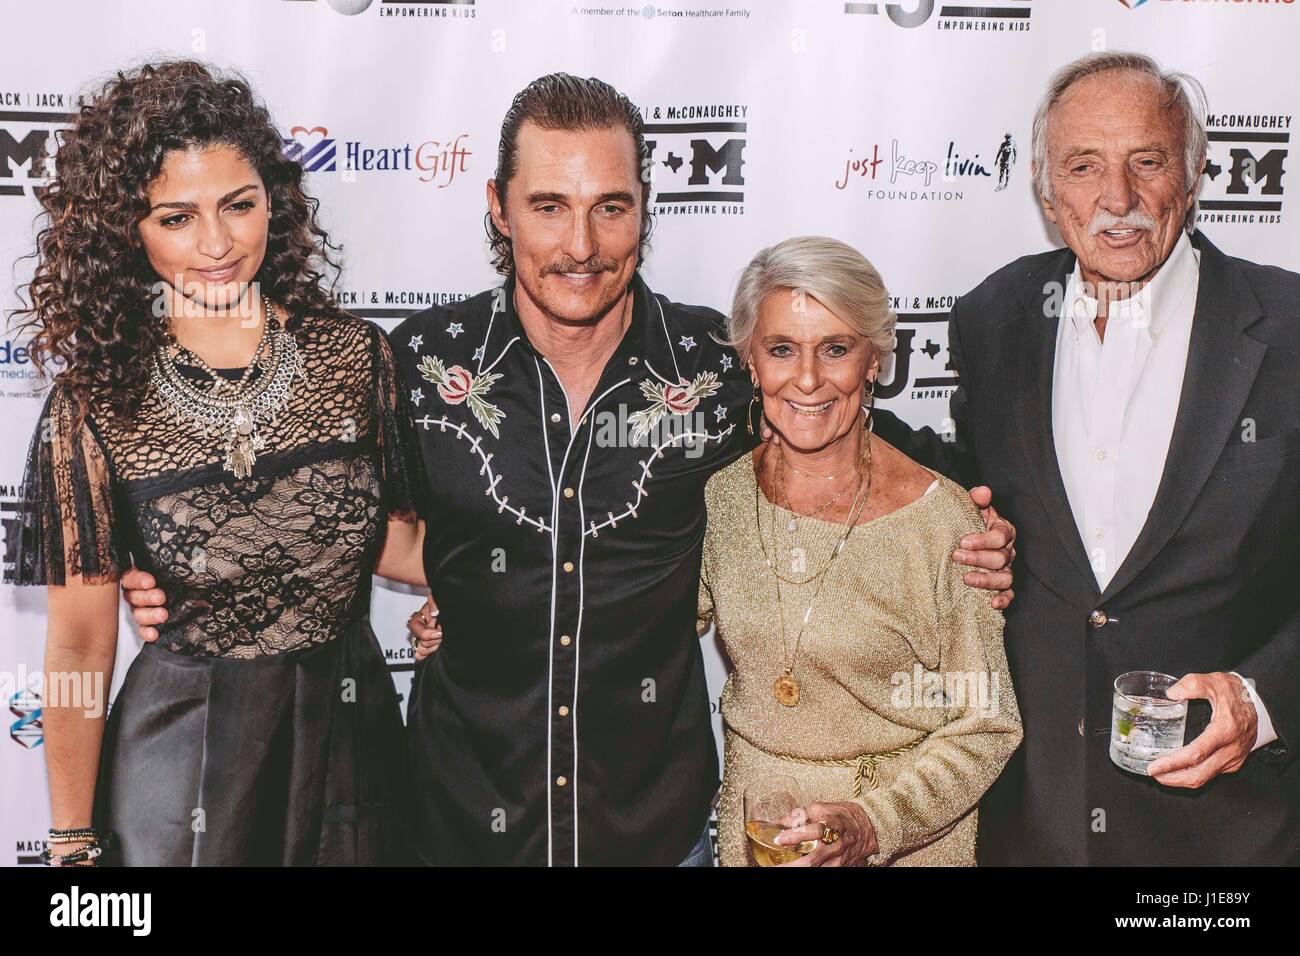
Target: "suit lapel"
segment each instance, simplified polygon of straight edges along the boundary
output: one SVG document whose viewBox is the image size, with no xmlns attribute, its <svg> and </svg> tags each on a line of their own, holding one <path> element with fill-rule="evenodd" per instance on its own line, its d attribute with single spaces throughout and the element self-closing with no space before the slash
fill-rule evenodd
<svg viewBox="0 0 1300 956">
<path fill-rule="evenodd" d="M 1060 252 L 1025 284 L 1019 298 L 1019 316 L 1002 328 L 1005 367 L 1011 370 L 1011 411 L 1015 419 L 1033 484 L 1063 549 L 1068 556 L 1090 601 L 1098 594 L 1095 576 L 1080 538 L 1060 472 L 1055 450 L 1052 422 L 1052 394 L 1057 334 L 1066 282 L 1076 259 L 1067 249 Z M 1065 581 L 1056 581 L 1049 586 L 1065 585 Z"/>
<path fill-rule="evenodd" d="M 1198 231 L 1192 242 L 1201 251 L 1198 290 L 1186 368 L 1175 423 L 1161 480 L 1149 515 L 1132 548 L 1107 587 L 1102 599 L 1109 600 L 1130 584 L 1155 557 L 1181 525 L 1234 430 L 1240 426 L 1240 416 L 1268 346 L 1245 334 L 1245 330 L 1262 316 L 1262 308 L 1237 267 Z"/>
</svg>

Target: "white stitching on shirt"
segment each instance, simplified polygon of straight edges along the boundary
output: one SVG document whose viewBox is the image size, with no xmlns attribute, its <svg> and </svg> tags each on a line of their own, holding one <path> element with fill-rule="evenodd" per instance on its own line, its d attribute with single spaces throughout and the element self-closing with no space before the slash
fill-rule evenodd
<svg viewBox="0 0 1300 956">
<path fill-rule="evenodd" d="M 540 369 L 540 365 L 535 357 L 534 361 L 538 376 L 539 398 L 539 408 L 542 419 L 542 433 L 544 444 L 544 453 L 548 470 L 549 484 L 552 495 L 552 525 L 557 524 L 557 507 L 556 494 L 557 486 L 549 448 L 549 437 L 546 425 L 546 411 L 543 378 Z M 567 415 L 567 395 L 565 395 L 566 409 Z M 560 391 L 564 394 L 562 383 Z"/>
<path fill-rule="evenodd" d="M 508 505 L 508 496 L 502 497 L 495 491 L 504 476 L 495 474 L 490 464 L 494 455 L 483 450 L 481 446 L 483 440 L 481 436 L 473 436 L 464 425 L 450 420 L 444 416 L 436 419 L 427 416 L 416 420 L 415 424 L 422 425 L 427 432 L 431 425 L 437 425 L 444 433 L 449 427 L 455 432 L 457 439 L 465 439 L 470 442 L 471 450 L 478 454 L 483 462 L 478 474 L 487 476 L 489 482 L 484 494 L 491 495 L 498 506 L 498 513 L 508 511 L 517 518 L 516 525 L 526 523 L 537 528 L 539 532 L 550 532 L 554 530 L 541 519 L 528 517 L 526 513 L 526 506 L 518 508 Z"/>
<path fill-rule="evenodd" d="M 617 522 L 630 517 L 637 518 L 637 510 L 643 499 L 649 495 L 643 486 L 651 474 L 651 467 L 656 459 L 663 457 L 663 450 L 667 447 L 688 438 L 701 438 L 706 441 L 721 441 L 734 430 L 735 425 L 730 425 L 725 429 L 716 433 L 704 432 L 686 432 L 672 437 L 656 446 L 646 460 L 639 460 L 642 470 L 640 477 L 633 480 L 632 484 L 637 490 L 636 502 L 625 502 L 625 511 L 617 515 L 607 512 L 607 520 L 598 524 L 593 521 L 589 523 L 589 528 L 583 532 L 584 537 L 588 535 L 597 536 L 600 530 L 607 527 L 617 527 Z"/>
<path fill-rule="evenodd" d="M 670 380 L 655 369 L 647 359 L 645 363 L 646 368 L 657 378 L 666 385 L 677 386 L 682 384 L 681 380 L 675 382 Z"/>
<path fill-rule="evenodd" d="M 671 335 L 668 332 L 666 321 L 659 298 L 647 289 L 650 296 L 654 301 L 658 309 L 661 322 L 668 345 L 669 354 L 673 361 L 679 382 L 682 378 L 681 374 L 672 345 Z"/>
<path fill-rule="evenodd" d="M 579 866 L 579 835 L 577 789 L 578 768 L 579 764 L 577 734 L 578 710 L 578 688 L 580 680 L 580 652 L 583 617 L 585 606 L 585 534 L 580 536 L 578 570 L 579 597 L 577 622 L 574 633 L 574 677 L 570 716 L 572 721 L 573 771 L 572 791 L 574 830 L 574 866 Z M 584 502 L 585 480 L 595 432 L 595 427 L 589 430 L 588 444 L 578 482 L 579 528 L 585 519 L 585 506 Z"/>
<path fill-rule="evenodd" d="M 554 866 L 553 827 L 553 797 L 554 775 L 552 734 L 554 715 L 554 667 L 558 568 L 558 535 L 551 534 L 552 571 L 548 647 L 547 697 L 546 716 L 546 754 L 547 766 L 545 783 L 547 798 L 547 866 Z M 534 356 L 534 363 L 538 378 L 539 396 L 539 410 L 550 489 L 552 494 L 551 513 L 552 527 L 558 527 L 558 506 L 557 485 L 549 447 L 549 437 L 547 428 L 544 383 L 539 363 Z M 560 382 L 560 389 L 566 405 L 567 416 L 568 399 Z"/>
<path fill-rule="evenodd" d="M 554 716 L 553 687 L 553 663 L 555 636 L 556 587 L 558 552 L 558 535 L 552 534 L 552 581 L 550 651 L 552 666 L 548 676 L 547 753 L 548 776 L 547 783 L 547 807 L 548 865 L 554 865 L 552 839 L 552 782 L 554 778 L 552 731 Z M 575 428 L 571 418 L 569 397 L 553 365 L 542 357 L 552 372 L 564 398 L 570 429 L 570 436 L 560 465 L 560 476 L 564 475 L 569 457 L 582 425 L 603 399 L 631 381 L 625 379 L 611 386 L 592 400 L 580 416 Z M 579 537 L 579 594 L 577 626 L 574 631 L 574 692 L 571 714 L 577 711 L 578 649 L 583 607 L 585 535 Z M 575 717 L 573 725 L 573 741 L 572 778 L 574 865 L 578 866 L 578 828 L 576 786 L 578 760 Z M 584 514 L 581 494 L 595 430 L 595 426 L 589 431 L 588 446 L 579 478 L 579 528 Z M 558 485 L 552 474 L 552 524 L 558 528 L 559 498 L 557 493 Z M 541 410 L 543 417 L 543 432 L 548 468 L 552 469 L 546 428 L 544 399 Z M 542 387 L 540 366 L 535 360 L 539 378 L 539 391 Z"/>
<path fill-rule="evenodd" d="M 513 344 L 519 341 L 519 337 L 516 336 L 508 341 L 502 351 L 487 368 L 482 370 L 482 374 L 486 374 L 492 371 L 502 360 Z M 481 359 L 480 364 L 481 367 Z"/>
</svg>

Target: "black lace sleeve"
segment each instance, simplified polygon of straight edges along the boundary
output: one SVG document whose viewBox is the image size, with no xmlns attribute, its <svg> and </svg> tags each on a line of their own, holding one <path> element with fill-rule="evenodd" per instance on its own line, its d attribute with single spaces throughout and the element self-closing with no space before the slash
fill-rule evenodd
<svg viewBox="0 0 1300 956">
<path fill-rule="evenodd" d="M 21 585 L 65 585 L 69 576 L 80 576 L 88 583 L 114 582 L 131 562 L 115 522 L 109 464 L 102 445 L 88 421 L 76 426 L 74 404 L 65 390 L 57 384 L 52 387 L 30 446 L 17 516 L 6 537 L 5 581 Z"/>
<path fill-rule="evenodd" d="M 411 409 L 397 371 L 389 342 L 381 329 L 372 325 L 371 338 L 372 367 L 374 371 L 374 409 L 380 464 L 383 505 L 389 516 L 412 522 L 420 515 L 420 503 L 424 480 L 421 453 L 415 436 Z"/>
</svg>

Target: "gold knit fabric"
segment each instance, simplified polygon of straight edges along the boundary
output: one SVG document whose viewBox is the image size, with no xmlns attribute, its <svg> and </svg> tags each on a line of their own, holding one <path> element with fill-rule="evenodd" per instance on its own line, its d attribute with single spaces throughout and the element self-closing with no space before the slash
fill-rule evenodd
<svg viewBox="0 0 1300 956">
<path fill-rule="evenodd" d="M 792 673 L 801 688 L 798 705 L 786 708 L 773 697 L 772 685 L 786 667 L 775 578 L 764 562 L 758 523 L 786 578 L 802 580 L 822 566 L 844 531 L 842 524 L 801 517 L 794 535 L 785 530 L 791 513 L 777 506 L 774 530 L 769 524 L 773 507 L 758 488 L 748 455 L 712 477 L 707 487 L 708 520 L 699 603 L 701 633 L 713 621 L 733 665 L 720 702 L 725 726 L 725 762 L 718 835 L 722 865 L 752 865 L 744 828 L 743 794 L 746 784 L 762 775 L 785 774 L 798 779 L 807 802 L 839 802 L 857 799 L 874 825 L 880 849 L 866 861 L 870 865 L 975 865 L 976 805 L 1023 738 L 1002 640 L 1002 614 L 989 606 L 989 592 L 969 587 L 950 554 L 964 534 L 983 531 L 982 519 L 963 488 L 936 474 L 937 486 L 905 506 L 859 525 L 830 569 L 803 634 Z M 790 652 L 817 583 L 780 584 Z"/>
</svg>

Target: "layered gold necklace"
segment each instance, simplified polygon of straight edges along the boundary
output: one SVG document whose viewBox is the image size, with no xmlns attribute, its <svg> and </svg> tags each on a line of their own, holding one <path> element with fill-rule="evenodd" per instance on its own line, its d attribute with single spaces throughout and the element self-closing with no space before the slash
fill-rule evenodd
<svg viewBox="0 0 1300 956">
<path fill-rule="evenodd" d="M 777 561 L 776 502 L 769 501 L 768 531 L 772 546 L 770 554 L 763 532 L 759 503 L 762 492 L 760 482 L 755 479 L 755 523 L 766 566 L 774 576 L 780 617 L 784 669 L 773 684 L 773 695 L 782 706 L 793 707 L 799 703 L 800 687 L 793 673 L 802 638 L 829 570 L 844 549 L 869 498 L 872 480 L 870 432 L 863 429 L 864 448 L 859 460 L 857 490 L 844 529 L 824 564 L 809 576 L 799 580 L 786 577 L 778 569 Z M 814 581 L 818 583 L 801 619 L 793 651 L 790 651 L 781 582 L 793 585 L 806 585 Z M 783 454 L 776 467 L 776 481 L 787 510 L 794 516 L 785 527 L 793 534 L 798 528 L 797 518 L 811 517 L 826 510 L 846 492 L 847 488 L 809 514 L 799 515 L 791 506 L 781 478 Z M 789 551 L 792 555 L 798 546 L 792 541 Z"/>
</svg>

